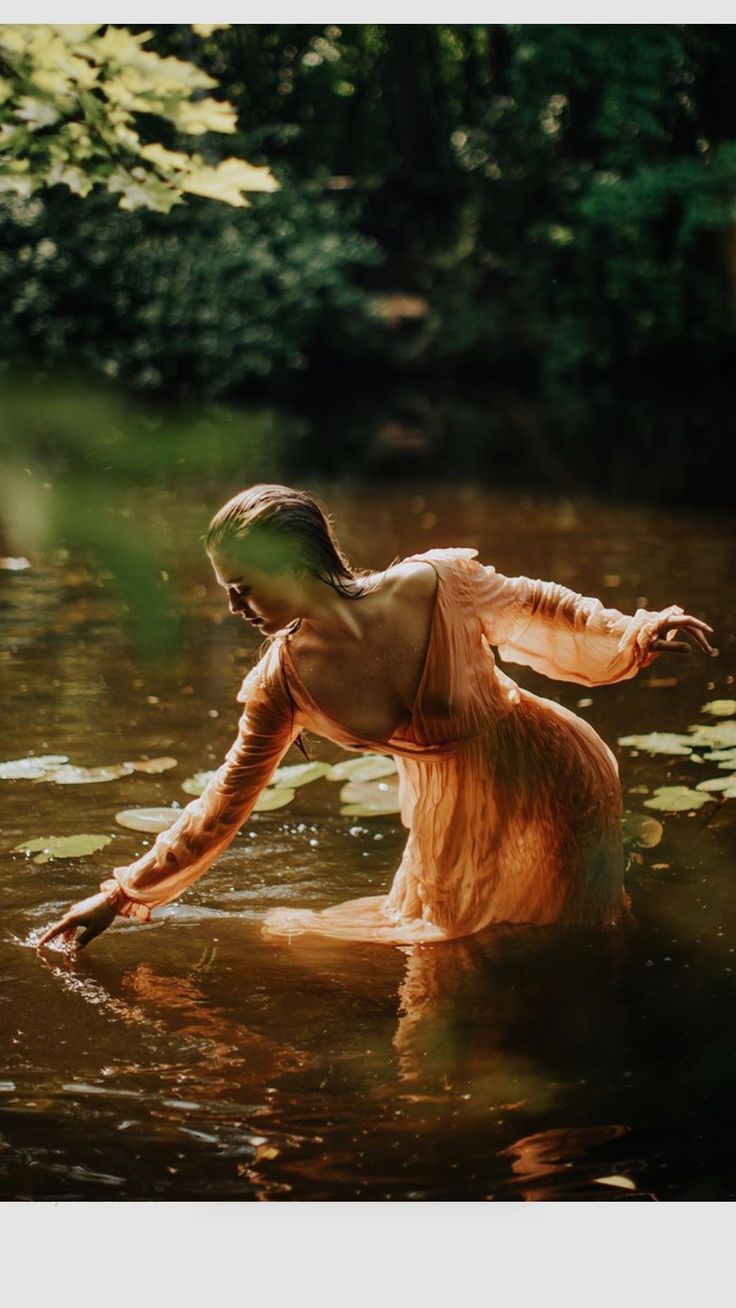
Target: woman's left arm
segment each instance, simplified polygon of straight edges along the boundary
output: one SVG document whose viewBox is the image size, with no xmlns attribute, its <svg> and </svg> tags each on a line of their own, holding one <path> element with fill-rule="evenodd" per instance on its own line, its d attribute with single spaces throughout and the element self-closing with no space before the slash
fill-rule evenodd
<svg viewBox="0 0 736 1308">
<path fill-rule="evenodd" d="M 507 578 L 492 568 L 473 561 L 468 564 L 474 604 L 489 643 L 497 647 L 502 660 L 527 665 L 552 678 L 571 681 L 590 686 L 613 683 L 633 677 L 642 668 L 648 666 L 661 651 L 689 652 L 689 643 L 675 636 L 687 635 L 710 656 L 716 653 L 707 640 L 712 628 L 674 604 L 658 612 L 639 608 L 632 616 L 604 606 L 599 599 L 583 596 L 560 584 L 521 577 Z"/>
</svg>

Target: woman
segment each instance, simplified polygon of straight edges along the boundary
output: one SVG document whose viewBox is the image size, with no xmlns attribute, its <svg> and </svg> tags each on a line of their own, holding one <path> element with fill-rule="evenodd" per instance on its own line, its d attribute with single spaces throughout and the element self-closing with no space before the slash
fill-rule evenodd
<svg viewBox="0 0 736 1308">
<path fill-rule="evenodd" d="M 690 645 L 673 637 L 685 633 L 709 655 L 711 627 L 674 605 L 657 613 L 641 609 L 631 618 L 555 583 L 505 577 L 478 562 L 474 548 L 430 549 L 374 574 L 352 571 L 320 506 L 311 495 L 278 485 L 257 485 L 232 498 L 214 517 L 205 542 L 218 582 L 228 594 L 230 610 L 269 636 L 268 645 L 236 697 L 245 704 L 236 741 L 204 791 L 140 859 L 103 882 L 101 892 L 78 903 L 43 935 L 42 945 L 57 936 L 82 948 L 120 915 L 148 920 L 151 910 L 170 901 L 202 875 L 233 838 L 287 751 L 305 727 L 349 749 L 381 751 L 396 756 L 402 819 L 410 834 L 389 894 L 358 899 L 321 911 L 276 909 L 267 916 L 265 931 L 280 936 L 312 931 L 339 938 L 403 944 L 463 937 L 496 922 L 613 925 L 627 907 L 620 831 L 621 793 L 615 757 L 590 725 L 565 708 L 519 688 L 494 662 L 493 645 L 504 660 L 527 665 L 551 677 L 593 686 L 629 679 L 664 650 L 688 653 Z"/>
</svg>

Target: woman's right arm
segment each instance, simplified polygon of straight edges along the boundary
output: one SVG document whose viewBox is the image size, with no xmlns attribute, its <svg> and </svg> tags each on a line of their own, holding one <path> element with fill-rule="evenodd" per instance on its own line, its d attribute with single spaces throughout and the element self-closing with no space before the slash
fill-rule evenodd
<svg viewBox="0 0 736 1308">
<path fill-rule="evenodd" d="M 259 795 L 302 727 L 285 682 L 277 651 L 272 646 L 246 679 L 241 696 L 245 703 L 235 742 L 201 796 L 187 805 L 172 827 L 161 833 L 146 854 L 130 865 L 113 869 L 112 876 L 100 883 L 104 894 L 81 903 L 107 905 L 114 913 L 147 921 L 153 909 L 172 901 L 205 872 L 230 843 L 251 812 Z M 68 919 L 81 904 L 46 933 L 41 944 L 59 934 L 70 936 Z"/>
</svg>

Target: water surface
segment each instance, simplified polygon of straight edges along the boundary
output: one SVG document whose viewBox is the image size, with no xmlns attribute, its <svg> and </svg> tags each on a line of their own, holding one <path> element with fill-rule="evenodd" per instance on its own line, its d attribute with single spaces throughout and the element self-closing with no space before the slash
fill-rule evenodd
<svg viewBox="0 0 736 1308">
<path fill-rule="evenodd" d="M 626 931 L 596 933 L 548 928 L 499 927 L 444 945 L 391 948 L 300 938 L 288 943 L 260 938 L 266 909 L 279 903 L 316 907 L 388 887 L 404 843 L 398 818 L 343 819 L 334 783 L 305 785 L 287 810 L 254 816 L 204 879 L 143 927 L 120 921 L 76 960 L 30 947 L 35 933 L 144 848 L 145 838 L 115 825 L 115 812 L 128 807 L 187 802 L 183 778 L 218 763 L 237 725 L 235 693 L 257 650 L 256 637 L 228 615 L 198 542 L 209 514 L 239 483 L 217 466 L 208 474 L 142 477 L 117 491 L 96 515 L 121 524 L 121 550 L 145 541 L 142 590 L 116 575 L 116 546 L 37 519 L 26 546 L 32 567 L 1 573 L 3 758 L 54 752 L 86 766 L 166 754 L 177 758 L 176 770 L 83 787 L 3 780 L 2 882 L 5 910 L 0 945 L 0 1193 L 7 1199 L 419 1199 L 636 1201 L 734 1198 L 736 1189 L 728 1157 L 736 1076 L 734 1043 L 736 932 L 733 882 L 736 800 L 665 818 L 661 844 L 631 852 L 627 881 L 637 921 Z M 430 546 L 473 545 L 502 572 L 554 578 L 626 611 L 678 602 L 714 625 L 720 659 L 662 657 L 634 682 L 588 690 L 508 666 L 521 683 L 578 711 L 618 750 L 628 810 L 639 812 L 654 786 L 698 781 L 711 772 L 686 758 L 652 757 L 616 747 L 618 736 L 656 730 L 685 731 L 712 698 L 733 696 L 735 618 L 733 521 L 657 508 L 619 508 L 582 498 L 492 492 L 475 482 L 384 485 L 337 480 L 312 485 L 328 503 L 353 563 L 376 567 Z M 91 857 L 37 864 L 10 850 L 34 835 L 112 833 L 114 843 Z M 310 753 L 330 761 L 341 755 L 337 747 L 309 736 Z"/>
</svg>

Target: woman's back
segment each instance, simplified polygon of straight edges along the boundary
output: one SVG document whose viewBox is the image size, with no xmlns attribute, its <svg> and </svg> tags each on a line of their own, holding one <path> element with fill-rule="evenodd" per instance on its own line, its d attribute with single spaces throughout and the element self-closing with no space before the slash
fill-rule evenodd
<svg viewBox="0 0 736 1308">
<path fill-rule="evenodd" d="M 355 631 L 332 631 L 327 639 L 303 626 L 288 640 L 291 665 L 308 696 L 325 716 L 355 735 L 387 740 L 409 720 L 423 672 L 431 633 L 438 577 L 431 563 L 408 561 L 389 567 L 375 591 L 351 603 L 350 615 L 355 619 Z"/>
</svg>

